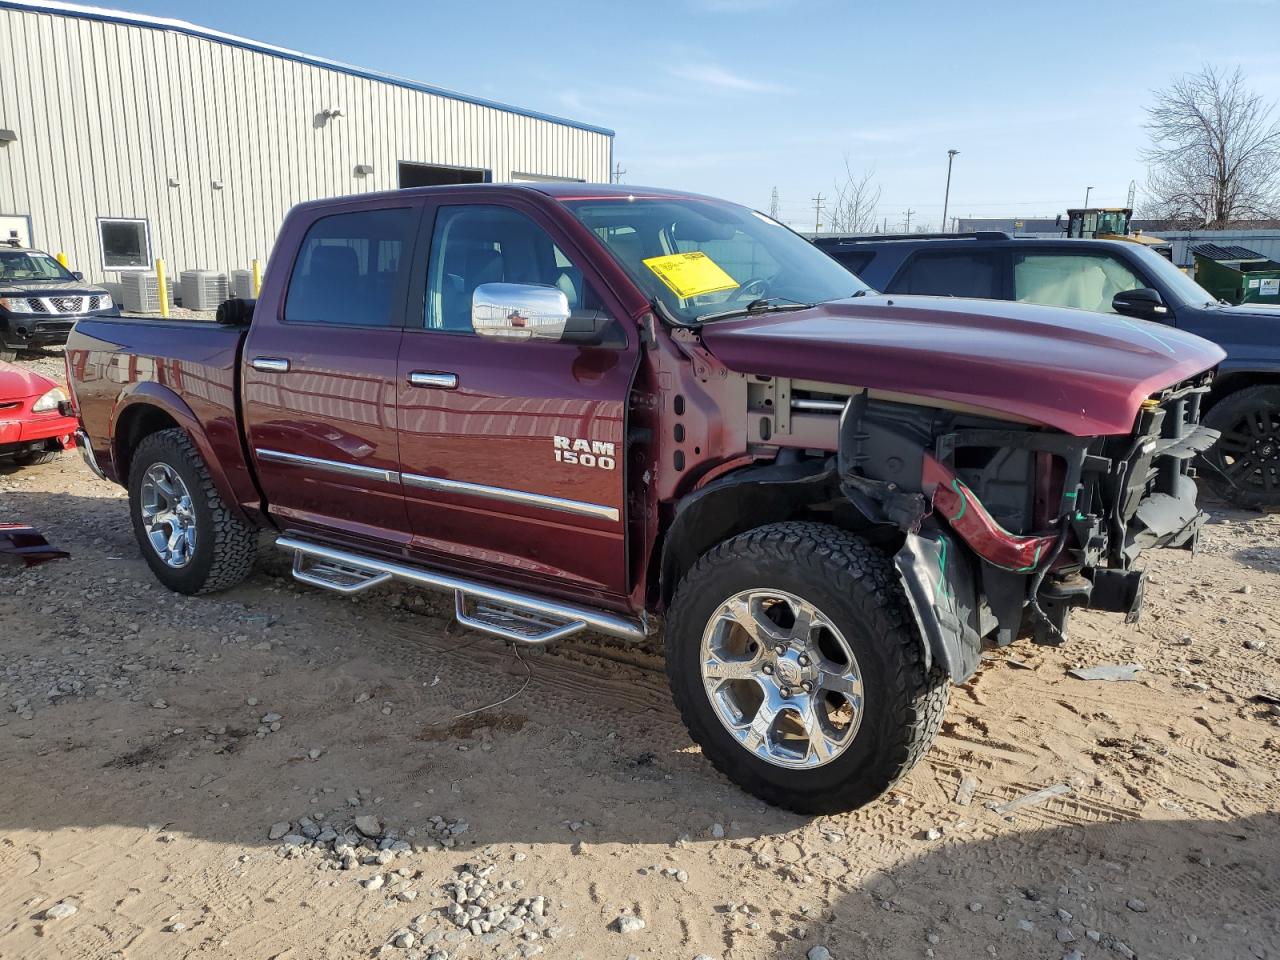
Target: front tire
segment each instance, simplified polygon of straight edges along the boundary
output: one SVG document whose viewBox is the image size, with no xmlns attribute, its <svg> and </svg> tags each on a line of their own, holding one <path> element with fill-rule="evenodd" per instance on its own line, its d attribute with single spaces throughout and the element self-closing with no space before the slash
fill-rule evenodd
<svg viewBox="0 0 1280 960">
<path fill-rule="evenodd" d="M 1280 506 L 1280 385 L 1262 385 L 1244 389 L 1228 395 L 1217 402 L 1203 419 L 1206 425 L 1220 431 L 1223 436 L 1204 455 L 1209 467 L 1200 473 L 1218 495 L 1235 506 L 1260 510 Z"/>
<path fill-rule="evenodd" d="M 14 457 L 13 460 L 18 466 L 30 466 L 44 464 L 53 462 L 61 456 L 62 450 L 46 450 L 25 453 Z"/>
<path fill-rule="evenodd" d="M 666 624 L 666 666 L 675 702 L 691 735 L 715 767 L 747 791 L 773 805 L 808 814 L 846 811 L 869 803 L 891 787 L 923 757 L 940 727 L 950 687 L 939 669 L 926 670 L 921 639 L 891 559 L 863 539 L 844 530 L 818 523 L 786 522 L 754 529 L 713 548 L 695 564 L 678 587 Z"/>
<path fill-rule="evenodd" d="M 186 594 L 205 593 L 230 588 L 249 575 L 256 559 L 257 531 L 229 510 L 218 492 L 204 462 L 191 439 L 179 428 L 170 428 L 145 436 L 133 455 L 128 485 L 131 520 L 141 551 L 159 581 L 173 591 Z"/>
</svg>

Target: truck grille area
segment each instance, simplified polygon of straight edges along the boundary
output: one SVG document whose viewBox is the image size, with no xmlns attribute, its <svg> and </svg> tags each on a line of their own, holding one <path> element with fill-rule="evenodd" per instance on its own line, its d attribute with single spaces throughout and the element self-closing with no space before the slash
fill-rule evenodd
<svg viewBox="0 0 1280 960">
<path fill-rule="evenodd" d="M 1107 521 L 1106 539 L 1107 566 L 1128 569 L 1143 550 L 1161 546 L 1192 548 L 1204 517 L 1196 504 L 1197 490 L 1192 465 L 1195 458 L 1215 442 L 1219 433 L 1200 424 L 1200 407 L 1213 379 L 1209 373 L 1171 387 L 1143 402 L 1133 434 L 1125 438 L 1106 438 L 1098 451 L 1107 462 L 1106 470 L 1091 456 L 1085 463 L 1085 481 L 1093 487 L 1089 499 Z"/>
<path fill-rule="evenodd" d="M 102 308 L 102 295 L 71 295 L 69 296 L 32 297 L 25 298 L 28 306 L 34 314 L 58 314 L 69 315 L 95 311 Z"/>
</svg>

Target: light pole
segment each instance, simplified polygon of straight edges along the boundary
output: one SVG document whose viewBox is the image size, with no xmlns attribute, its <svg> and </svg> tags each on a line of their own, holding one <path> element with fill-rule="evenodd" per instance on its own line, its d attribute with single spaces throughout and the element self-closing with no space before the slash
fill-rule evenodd
<svg viewBox="0 0 1280 960">
<path fill-rule="evenodd" d="M 1090 193 L 1093 188 L 1091 185 L 1086 188 L 1086 193 L 1084 203 L 1084 208 L 1088 209 L 1089 197 Z"/>
<path fill-rule="evenodd" d="M 948 166 L 946 184 L 946 188 L 944 196 L 944 208 L 942 216 L 942 221 L 941 232 L 946 232 L 947 226 L 947 214 L 949 202 L 949 191 L 953 161 L 955 156 L 960 152 L 956 149 L 950 149 L 947 151 L 948 159 Z"/>
</svg>

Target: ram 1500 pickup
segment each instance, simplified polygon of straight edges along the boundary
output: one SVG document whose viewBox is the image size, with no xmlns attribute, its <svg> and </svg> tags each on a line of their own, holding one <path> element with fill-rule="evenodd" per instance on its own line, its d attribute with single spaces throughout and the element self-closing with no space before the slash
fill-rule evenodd
<svg viewBox="0 0 1280 960">
<path fill-rule="evenodd" d="M 843 810 L 875 799 L 918 761 L 938 731 L 950 687 L 974 674 L 983 643 L 1006 644 L 1023 635 L 1061 643 L 1074 606 L 1136 616 L 1143 597 L 1139 555 L 1149 547 L 1193 547 L 1201 522 L 1190 461 L 1216 437 L 1197 418 L 1221 349 L 1176 329 L 1135 337 L 1134 320 L 1022 304 L 878 295 L 785 226 L 740 205 L 664 190 L 547 184 L 427 188 L 301 204 L 285 221 L 258 301 L 224 303 L 219 324 L 133 319 L 81 320 L 66 352 L 85 454 L 92 469 L 125 486 L 141 551 L 163 585 L 186 594 L 228 588 L 250 575 L 261 530 L 271 531 L 301 581 L 349 595 L 394 580 L 453 593 L 459 622 L 517 644 L 548 644 L 584 629 L 643 643 L 661 616 L 672 695 L 693 737 L 716 767 L 759 798 L 800 811 Z"/>
</svg>

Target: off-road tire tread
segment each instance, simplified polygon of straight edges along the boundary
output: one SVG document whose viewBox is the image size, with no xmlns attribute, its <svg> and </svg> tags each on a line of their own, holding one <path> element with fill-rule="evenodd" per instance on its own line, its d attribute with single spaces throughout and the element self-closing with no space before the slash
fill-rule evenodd
<svg viewBox="0 0 1280 960">
<path fill-rule="evenodd" d="M 223 501 L 197 448 L 186 432 L 180 428 L 169 428 L 150 434 L 141 441 L 134 455 L 129 487 L 131 494 L 135 486 L 133 473 L 141 469 L 150 453 L 164 453 L 173 458 L 170 463 L 181 460 L 194 471 L 198 479 L 198 489 L 210 517 L 213 537 L 213 556 L 202 583 L 188 592 L 195 594 L 206 594 L 232 588 L 249 576 L 255 565 L 257 554 L 258 531 L 232 512 Z M 200 534 L 207 538 L 209 531 L 200 530 Z M 149 545 L 139 544 L 143 550 L 150 549 Z"/>
<path fill-rule="evenodd" d="M 683 638 L 700 638 L 705 624 L 684 623 L 688 597 L 698 593 L 701 584 L 714 569 L 731 564 L 756 565 L 767 557 L 782 558 L 814 581 L 836 575 L 849 583 L 849 594 L 883 642 L 895 648 L 898 669 L 890 676 L 886 700 L 895 713 L 883 726 L 897 737 L 885 747 L 880 764 L 867 775 L 819 795 L 784 790 L 756 777 L 745 761 L 749 759 L 735 743 L 729 751 L 703 743 L 703 753 L 720 772 L 771 804 L 805 814 L 837 813 L 864 805 L 891 788 L 923 758 L 940 730 L 949 694 L 949 680 L 938 666 L 927 669 L 921 639 L 896 571 L 890 558 L 858 535 L 827 524 L 789 520 L 756 528 L 713 547 L 694 564 L 677 588 L 666 623 L 667 645 L 666 667 L 678 708 L 687 727 L 695 729 L 696 721 L 675 680 L 680 662 L 673 648 Z"/>
<path fill-rule="evenodd" d="M 1203 423 L 1215 429 L 1226 430 L 1243 411 L 1263 405 L 1280 407 L 1280 384 L 1262 384 L 1249 387 L 1229 394 L 1219 399 L 1203 418 Z M 1220 498 L 1234 506 L 1258 510 L 1280 506 L 1280 496 L 1267 497 L 1264 493 L 1235 486 L 1219 473 L 1219 469 L 1214 466 L 1204 466 L 1197 472 Z M 1225 410 L 1230 412 L 1223 416 L 1219 415 Z M 1208 453 L 1214 452 L 1212 447 Z"/>
</svg>

